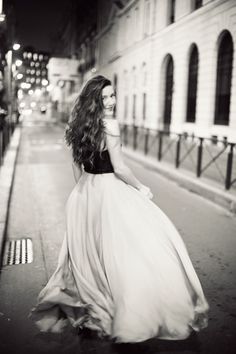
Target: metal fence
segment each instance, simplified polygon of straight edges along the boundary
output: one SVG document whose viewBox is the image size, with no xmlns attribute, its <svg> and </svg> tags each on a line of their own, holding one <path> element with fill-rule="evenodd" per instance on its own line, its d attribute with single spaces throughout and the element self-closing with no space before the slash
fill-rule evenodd
<svg viewBox="0 0 236 354">
<path fill-rule="evenodd" d="M 183 133 L 182 134 L 140 127 L 132 125 L 121 125 L 122 140 L 125 146 L 128 146 L 149 156 L 156 157 L 158 161 L 164 161 L 173 164 L 177 168 L 181 168 L 193 172 L 198 178 L 204 176 L 224 185 L 225 189 L 236 188 L 236 164 L 235 143 L 231 143 L 226 140 L 221 140 L 214 138 L 205 138 Z"/>
<path fill-rule="evenodd" d="M 5 153 L 8 145 L 10 141 L 11 136 L 14 131 L 15 127 L 15 123 L 7 121 L 9 120 L 7 118 L 3 125 L 2 123 L 0 126 L 0 169 L 3 162 Z"/>
</svg>

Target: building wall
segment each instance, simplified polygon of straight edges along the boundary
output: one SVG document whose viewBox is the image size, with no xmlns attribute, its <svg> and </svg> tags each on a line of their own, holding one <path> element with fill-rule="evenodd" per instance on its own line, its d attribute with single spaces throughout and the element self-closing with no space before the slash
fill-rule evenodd
<svg viewBox="0 0 236 354">
<path fill-rule="evenodd" d="M 134 123 L 133 114 L 133 108 L 134 94 L 136 98 L 136 111 L 135 124 L 162 129 L 163 123 L 164 96 L 166 63 L 168 54 L 172 56 L 174 65 L 174 78 L 172 104 L 172 116 L 170 130 L 177 132 L 188 132 L 203 136 L 217 135 L 219 138 L 226 137 L 231 141 L 236 141 L 236 56 L 235 52 L 236 44 L 236 2 L 232 0 L 203 0 L 203 6 L 194 11 L 194 0 L 176 0 L 174 16 L 174 22 L 170 23 L 170 12 L 171 0 L 131 0 L 120 10 L 114 4 L 110 6 L 110 12 L 109 21 L 104 21 L 104 26 L 100 27 L 97 39 L 98 55 L 98 70 L 112 79 L 117 75 L 117 115 L 120 122 Z M 229 125 L 214 125 L 215 97 L 217 70 L 217 58 L 219 37 L 223 30 L 228 30 L 233 38 L 234 50 L 231 90 L 230 118 Z M 199 52 L 198 83 L 196 109 L 196 123 L 186 123 L 188 68 L 190 49 L 195 42 Z M 144 92 L 146 96 L 146 119 L 143 121 L 143 102 Z M 128 108 L 125 107 L 128 99 Z"/>
</svg>

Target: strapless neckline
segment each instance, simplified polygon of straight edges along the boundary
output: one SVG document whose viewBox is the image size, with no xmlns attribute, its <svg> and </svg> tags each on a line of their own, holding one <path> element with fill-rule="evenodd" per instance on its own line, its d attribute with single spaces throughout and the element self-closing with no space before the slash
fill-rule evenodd
<svg viewBox="0 0 236 354">
<path fill-rule="evenodd" d="M 84 170 L 89 173 L 96 174 L 113 173 L 114 171 L 110 158 L 110 156 L 107 148 L 106 150 L 98 151 L 99 150 L 95 151 L 95 152 L 93 160 L 93 164 L 87 161 L 84 162 Z"/>
</svg>

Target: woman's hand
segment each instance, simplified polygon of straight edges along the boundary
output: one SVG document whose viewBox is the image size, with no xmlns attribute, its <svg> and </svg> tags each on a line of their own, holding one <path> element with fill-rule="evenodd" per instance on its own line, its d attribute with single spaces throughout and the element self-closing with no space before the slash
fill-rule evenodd
<svg viewBox="0 0 236 354">
<path fill-rule="evenodd" d="M 153 195 L 149 187 L 148 187 L 144 185 L 142 185 L 139 189 L 140 192 L 144 195 L 150 199 L 154 198 L 153 197 Z"/>
</svg>

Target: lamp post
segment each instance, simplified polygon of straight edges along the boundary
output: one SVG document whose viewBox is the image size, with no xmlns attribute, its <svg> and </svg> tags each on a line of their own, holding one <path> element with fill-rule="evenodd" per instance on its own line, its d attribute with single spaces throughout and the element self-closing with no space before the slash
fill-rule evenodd
<svg viewBox="0 0 236 354">
<path fill-rule="evenodd" d="M 16 64 L 13 64 L 13 52 L 19 50 L 20 48 L 20 44 L 16 43 L 13 44 L 13 45 L 8 51 L 6 55 L 7 67 L 8 67 L 7 78 L 7 86 L 8 106 L 8 112 L 10 127 L 12 124 L 12 119 L 13 109 L 15 104 L 15 100 L 14 93 L 15 87 L 13 77 L 13 68 L 15 69 Z"/>
<path fill-rule="evenodd" d="M 3 4 L 3 0 L 0 0 L 0 22 L 4 22 L 5 20 L 5 14 L 2 13 Z"/>
</svg>

